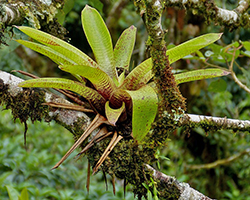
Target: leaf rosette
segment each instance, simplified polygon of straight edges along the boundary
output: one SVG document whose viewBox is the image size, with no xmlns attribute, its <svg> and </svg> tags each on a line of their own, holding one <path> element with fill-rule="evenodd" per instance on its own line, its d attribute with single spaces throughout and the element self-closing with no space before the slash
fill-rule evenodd
<svg viewBox="0 0 250 200">
<path fill-rule="evenodd" d="M 110 34 L 100 14 L 93 8 L 86 6 L 82 12 L 81 18 L 84 32 L 94 54 L 95 60 L 68 43 L 41 31 L 27 27 L 15 27 L 33 39 L 33 41 L 16 40 L 21 44 L 42 54 L 48 57 L 58 64 L 60 69 L 71 74 L 79 80 L 75 81 L 59 78 L 43 78 L 28 80 L 19 84 L 20 87 L 29 87 L 52 88 L 61 89 L 74 92 L 86 99 L 96 114 L 96 116 L 90 125 L 76 142 L 65 155 L 53 168 L 56 168 L 90 135 L 92 131 L 104 124 L 115 127 L 119 124 L 125 123 L 132 124 L 132 131 L 130 134 L 138 143 L 142 143 L 155 119 L 158 109 L 158 99 L 154 84 L 148 84 L 153 78 L 151 57 L 135 67 L 126 77 L 125 73 L 129 68 L 131 56 L 134 48 L 136 35 L 136 27 L 131 26 L 122 33 L 114 48 L 112 42 Z M 214 42 L 220 38 L 222 34 L 211 33 L 193 39 L 171 49 L 167 51 L 170 63 L 174 62 Z M 179 84 L 184 82 L 226 75 L 225 71 L 218 69 L 207 69 L 205 70 L 195 71 L 175 75 L 176 82 Z M 121 130 L 114 129 L 113 137 L 109 145 L 94 168 L 94 172 L 96 171 L 114 147 L 124 136 Z M 98 141 L 110 134 L 107 130 L 101 129 L 88 145 L 79 153 L 81 154 L 87 150 L 92 146 L 94 141 Z M 118 74 L 118 68 L 124 70 Z"/>
</svg>

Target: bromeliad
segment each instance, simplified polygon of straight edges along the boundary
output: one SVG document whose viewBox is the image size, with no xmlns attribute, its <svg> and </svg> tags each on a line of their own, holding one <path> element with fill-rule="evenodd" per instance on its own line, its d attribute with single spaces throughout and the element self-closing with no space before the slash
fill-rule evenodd
<svg viewBox="0 0 250 200">
<path fill-rule="evenodd" d="M 130 61 L 135 42 L 136 32 L 136 28 L 132 26 L 125 30 L 118 40 L 113 50 L 113 47 L 109 31 L 99 13 L 93 8 L 86 6 L 82 12 L 82 23 L 85 34 L 95 56 L 95 61 L 79 50 L 66 42 L 41 31 L 27 27 L 16 27 L 36 41 L 16 40 L 21 44 L 51 58 L 55 62 L 58 64 L 60 69 L 75 76 L 79 81 L 75 81 L 61 78 L 41 78 L 24 81 L 18 85 L 21 87 L 34 87 L 62 89 L 68 91 L 72 91 L 86 99 L 96 115 L 92 122 L 85 131 L 58 163 L 53 168 L 53 169 L 58 167 L 95 129 L 100 128 L 100 130 L 83 150 L 78 155 L 82 154 L 90 148 L 95 143 L 112 134 L 113 136 L 108 146 L 97 163 L 93 171 L 95 173 L 118 142 L 125 137 L 123 130 L 124 125 L 129 126 L 131 131 L 130 136 L 139 143 L 143 143 L 143 140 L 149 131 L 154 120 L 157 114 L 158 106 L 158 98 L 153 84 L 147 84 L 153 79 L 152 68 L 152 62 L 149 58 L 136 67 L 127 75 L 126 74 L 129 69 Z M 212 33 L 198 37 L 173 48 L 167 51 L 170 63 L 172 63 L 214 42 L 220 38 L 221 34 Z M 225 75 L 228 73 L 219 69 L 208 69 L 174 75 L 178 84 L 179 83 L 206 78 L 210 78 Z M 107 126 L 113 126 L 113 131 L 109 132 Z M 122 69 L 122 72 L 118 74 L 118 69 Z M 74 108 L 69 106 L 65 108 Z"/>
</svg>

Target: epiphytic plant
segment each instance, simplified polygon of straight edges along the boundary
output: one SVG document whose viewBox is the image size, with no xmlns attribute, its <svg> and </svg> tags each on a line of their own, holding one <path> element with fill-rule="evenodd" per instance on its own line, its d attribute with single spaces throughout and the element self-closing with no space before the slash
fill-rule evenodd
<svg viewBox="0 0 250 200">
<path fill-rule="evenodd" d="M 95 173 L 103 162 L 118 142 L 126 135 L 132 136 L 138 143 L 142 143 L 144 138 L 150 129 L 152 123 L 156 117 L 158 106 L 158 98 L 153 84 L 147 84 L 153 79 L 151 59 L 148 59 L 136 67 L 128 74 L 131 55 L 134 47 L 136 33 L 136 29 L 133 25 L 124 31 L 117 42 L 114 49 L 113 48 L 109 32 L 102 18 L 96 10 L 86 5 L 82 12 L 82 23 L 85 34 L 95 56 L 95 61 L 82 52 L 66 42 L 59 39 L 48 34 L 29 27 L 16 27 L 36 41 L 32 41 L 16 40 L 21 44 L 47 56 L 59 65 L 60 69 L 73 75 L 79 80 L 77 81 L 59 78 L 41 78 L 24 81 L 18 85 L 21 87 L 32 87 L 53 88 L 66 90 L 67 95 L 71 90 L 86 99 L 92 110 L 96 115 L 90 125 L 58 163 L 52 168 L 56 168 L 96 129 L 101 126 L 100 130 L 89 143 L 78 155 L 82 154 L 90 148 L 95 143 L 112 134 L 114 135 L 109 144 L 93 170 Z M 167 51 L 169 58 L 170 64 L 214 42 L 220 38 L 221 34 L 212 33 L 198 37 L 171 49 Z M 221 69 L 205 69 L 174 75 L 178 84 L 184 82 L 220 76 L 229 74 Z M 74 109 L 74 106 L 66 105 L 59 105 L 68 108 Z M 107 126 L 113 126 L 112 132 L 108 131 Z M 122 72 L 118 74 L 118 69 L 122 69 Z M 52 103 L 47 105 L 55 106 Z"/>
</svg>

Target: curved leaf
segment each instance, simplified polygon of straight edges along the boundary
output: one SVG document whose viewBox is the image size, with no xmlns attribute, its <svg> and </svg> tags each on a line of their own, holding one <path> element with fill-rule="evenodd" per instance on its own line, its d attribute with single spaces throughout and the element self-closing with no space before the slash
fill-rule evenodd
<svg viewBox="0 0 250 200">
<path fill-rule="evenodd" d="M 75 47 L 64 41 L 56 37 L 44 32 L 37 30 L 33 28 L 22 26 L 18 27 L 14 26 L 24 33 L 30 37 L 43 44 L 51 48 L 57 52 L 60 53 L 66 57 L 73 61 L 77 64 L 88 65 L 94 67 L 98 65 L 91 59 L 91 58 Z"/>
<path fill-rule="evenodd" d="M 126 92 L 128 92 L 132 99 L 133 106 L 132 121 L 132 127 L 133 137 L 140 143 L 146 135 L 150 129 L 151 128 L 151 124 L 153 123 L 157 113 L 158 107 L 158 99 L 157 95 L 155 91 L 152 87 L 146 85 L 146 86 L 143 87 L 137 90 L 132 91 L 126 90 Z"/>
<path fill-rule="evenodd" d="M 108 120 L 111 125 L 115 126 L 115 124 L 118 120 L 121 115 L 125 109 L 125 103 L 123 102 L 122 106 L 120 108 L 116 109 L 111 108 L 109 105 L 109 101 L 107 101 L 105 105 L 105 113 Z"/>
<path fill-rule="evenodd" d="M 195 70 L 174 75 L 175 77 L 176 83 L 178 84 L 186 82 L 194 81 L 204 79 L 212 78 L 216 77 L 223 76 L 230 74 L 230 72 L 224 70 L 218 69 L 203 69 L 199 70 Z"/>
<path fill-rule="evenodd" d="M 131 26 L 125 30 L 121 35 L 116 44 L 114 49 L 114 53 L 115 67 L 118 68 L 123 68 L 128 70 L 129 68 L 130 61 L 134 47 L 136 34 L 136 27 L 132 26 Z"/>
<path fill-rule="evenodd" d="M 104 106 L 106 101 L 105 100 L 98 92 L 78 82 L 66 79 L 60 78 L 40 78 L 38 79 L 33 79 L 29 80 L 19 83 L 18 87 L 32 87 L 49 88 L 66 89 L 77 93 L 86 99 L 99 111 L 103 111 Z"/>
<path fill-rule="evenodd" d="M 99 13 L 95 9 L 90 7 L 91 6 L 86 5 L 82 12 L 82 16 L 81 17 L 82 21 L 82 25 L 87 39 L 92 49 L 95 56 L 95 58 L 101 69 L 109 75 L 112 79 L 116 79 L 117 81 L 117 76 L 115 68 L 112 40 L 109 32 L 102 18 Z"/>
<path fill-rule="evenodd" d="M 52 49 L 51 48 L 38 43 L 22 40 L 15 40 L 19 43 L 31 49 L 48 57 L 56 63 L 60 65 L 65 64 L 67 65 L 72 64 L 76 64 L 76 63 L 68 58 L 62 54 Z"/>
<path fill-rule="evenodd" d="M 209 33 L 211 34 L 206 34 L 195 38 L 183 43 L 168 50 L 167 49 L 166 55 L 170 56 L 169 57 L 169 63 L 171 64 L 184 57 L 190 54 L 195 52 L 200 49 L 216 41 L 220 38 L 222 34 L 220 33 Z M 135 89 L 140 85 L 142 84 L 140 80 L 152 69 L 152 58 L 149 58 L 136 67 L 126 78 L 124 81 L 123 88 L 130 89 Z M 144 83 L 150 80 L 153 76 L 153 74 L 149 75 L 148 73 L 147 77 L 147 81 L 145 78 L 143 81 Z"/>
<path fill-rule="evenodd" d="M 86 78 L 91 82 L 99 93 L 102 94 L 105 99 L 109 99 L 110 95 L 114 91 L 116 87 L 113 82 L 111 78 L 104 72 L 100 69 L 87 66 L 75 65 L 62 65 L 64 66 L 59 66 L 60 69 L 64 71 L 68 72 L 72 74 L 76 74 Z"/>
<path fill-rule="evenodd" d="M 138 89 L 138 86 L 141 81 L 141 80 L 152 68 L 152 59 L 148 59 L 146 60 L 132 70 L 125 79 L 123 83 L 120 87 L 120 88 L 130 90 L 134 90 Z M 144 81 L 145 83 L 145 80 Z"/>
<path fill-rule="evenodd" d="M 222 33 L 209 33 L 195 38 L 181 44 L 168 50 L 167 50 L 166 54 L 169 56 L 169 60 L 170 64 L 192 53 L 196 52 L 196 51 L 209 45 L 210 44 L 214 43 L 215 41 L 219 40 L 222 35 Z"/>
</svg>

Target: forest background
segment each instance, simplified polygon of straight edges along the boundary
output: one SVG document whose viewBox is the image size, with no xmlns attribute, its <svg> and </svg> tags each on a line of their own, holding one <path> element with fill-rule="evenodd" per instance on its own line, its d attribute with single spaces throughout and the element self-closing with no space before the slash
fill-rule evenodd
<svg viewBox="0 0 250 200">
<path fill-rule="evenodd" d="M 122 181 L 116 180 L 117 194 L 113 196 L 110 182 L 108 192 L 101 173 L 91 177 L 90 194 L 88 195 L 85 187 L 87 166 L 84 157 L 81 161 L 75 162 L 72 155 L 58 170 L 50 171 L 51 167 L 61 158 L 73 142 L 71 134 L 65 129 L 55 123 L 37 122 L 28 124 L 27 152 L 23 144 L 23 135 L 24 127 L 18 120 L 14 122 L 10 111 L 6 111 L 3 106 L 0 114 L 0 195 L 0 199 L 8 199 L 7 188 L 12 194 L 19 193 L 26 187 L 31 199 L 91 199 L 123 199 Z M 159 152 L 159 162 L 154 168 L 160 167 L 161 172 L 176 177 L 178 181 L 188 183 L 194 188 L 211 198 L 224 199 L 250 199 L 250 189 L 249 180 L 250 172 L 249 143 L 250 137 L 248 132 L 235 132 L 228 130 L 212 131 L 195 128 L 186 133 L 185 129 L 179 128 L 170 135 L 168 145 Z M 174 70 L 188 70 L 205 68 L 209 63 L 228 69 L 230 64 L 224 59 L 220 59 L 216 52 L 235 41 L 249 41 L 249 29 L 245 28 L 230 29 L 213 23 L 207 24 L 204 17 L 193 10 L 189 11 L 173 7 L 167 9 L 163 16 L 162 21 L 163 28 L 169 30 L 166 39 L 167 44 L 173 44 L 177 45 L 196 36 L 211 32 L 223 32 L 223 37 L 217 42 L 218 46 L 213 45 L 202 50 L 203 54 L 209 57 L 208 61 L 203 61 L 199 55 L 189 57 L 173 64 Z M 132 25 L 137 26 L 136 44 L 132 59 L 134 67 L 149 56 L 146 45 L 147 33 L 145 27 L 132 2 L 126 1 L 120 6 L 120 10 L 112 13 L 113 1 L 108 4 L 102 4 L 106 1 L 87 1 L 77 0 L 68 2 L 66 15 L 58 16 L 59 20 L 68 31 L 66 40 L 70 38 L 70 43 L 91 56 L 91 50 L 85 38 L 80 21 L 80 12 L 87 3 L 96 8 L 102 15 L 108 27 L 115 42 L 123 30 Z M 181 93 L 187 100 L 187 113 L 231 118 L 245 120 L 249 120 L 250 97 L 248 93 L 237 85 L 230 75 L 222 78 L 186 83 L 180 86 Z M 15 42 L 7 39 L 5 42 L 10 46 L 1 45 L 0 54 L 0 70 L 10 72 L 15 69 L 29 72 L 41 77 L 61 77 L 66 75 L 60 72 L 55 64 L 48 59 L 19 45 Z M 249 59 L 246 52 L 244 56 L 239 56 L 236 61 L 238 65 L 234 69 L 238 77 L 246 86 L 250 87 Z M 238 1 L 228 1 L 215 1 L 218 6 L 231 10 L 237 6 Z M 128 189 L 125 199 L 134 199 L 133 194 Z M 208 56 L 214 52 L 214 57 Z M 108 182 L 112 179 L 108 176 Z"/>
</svg>

